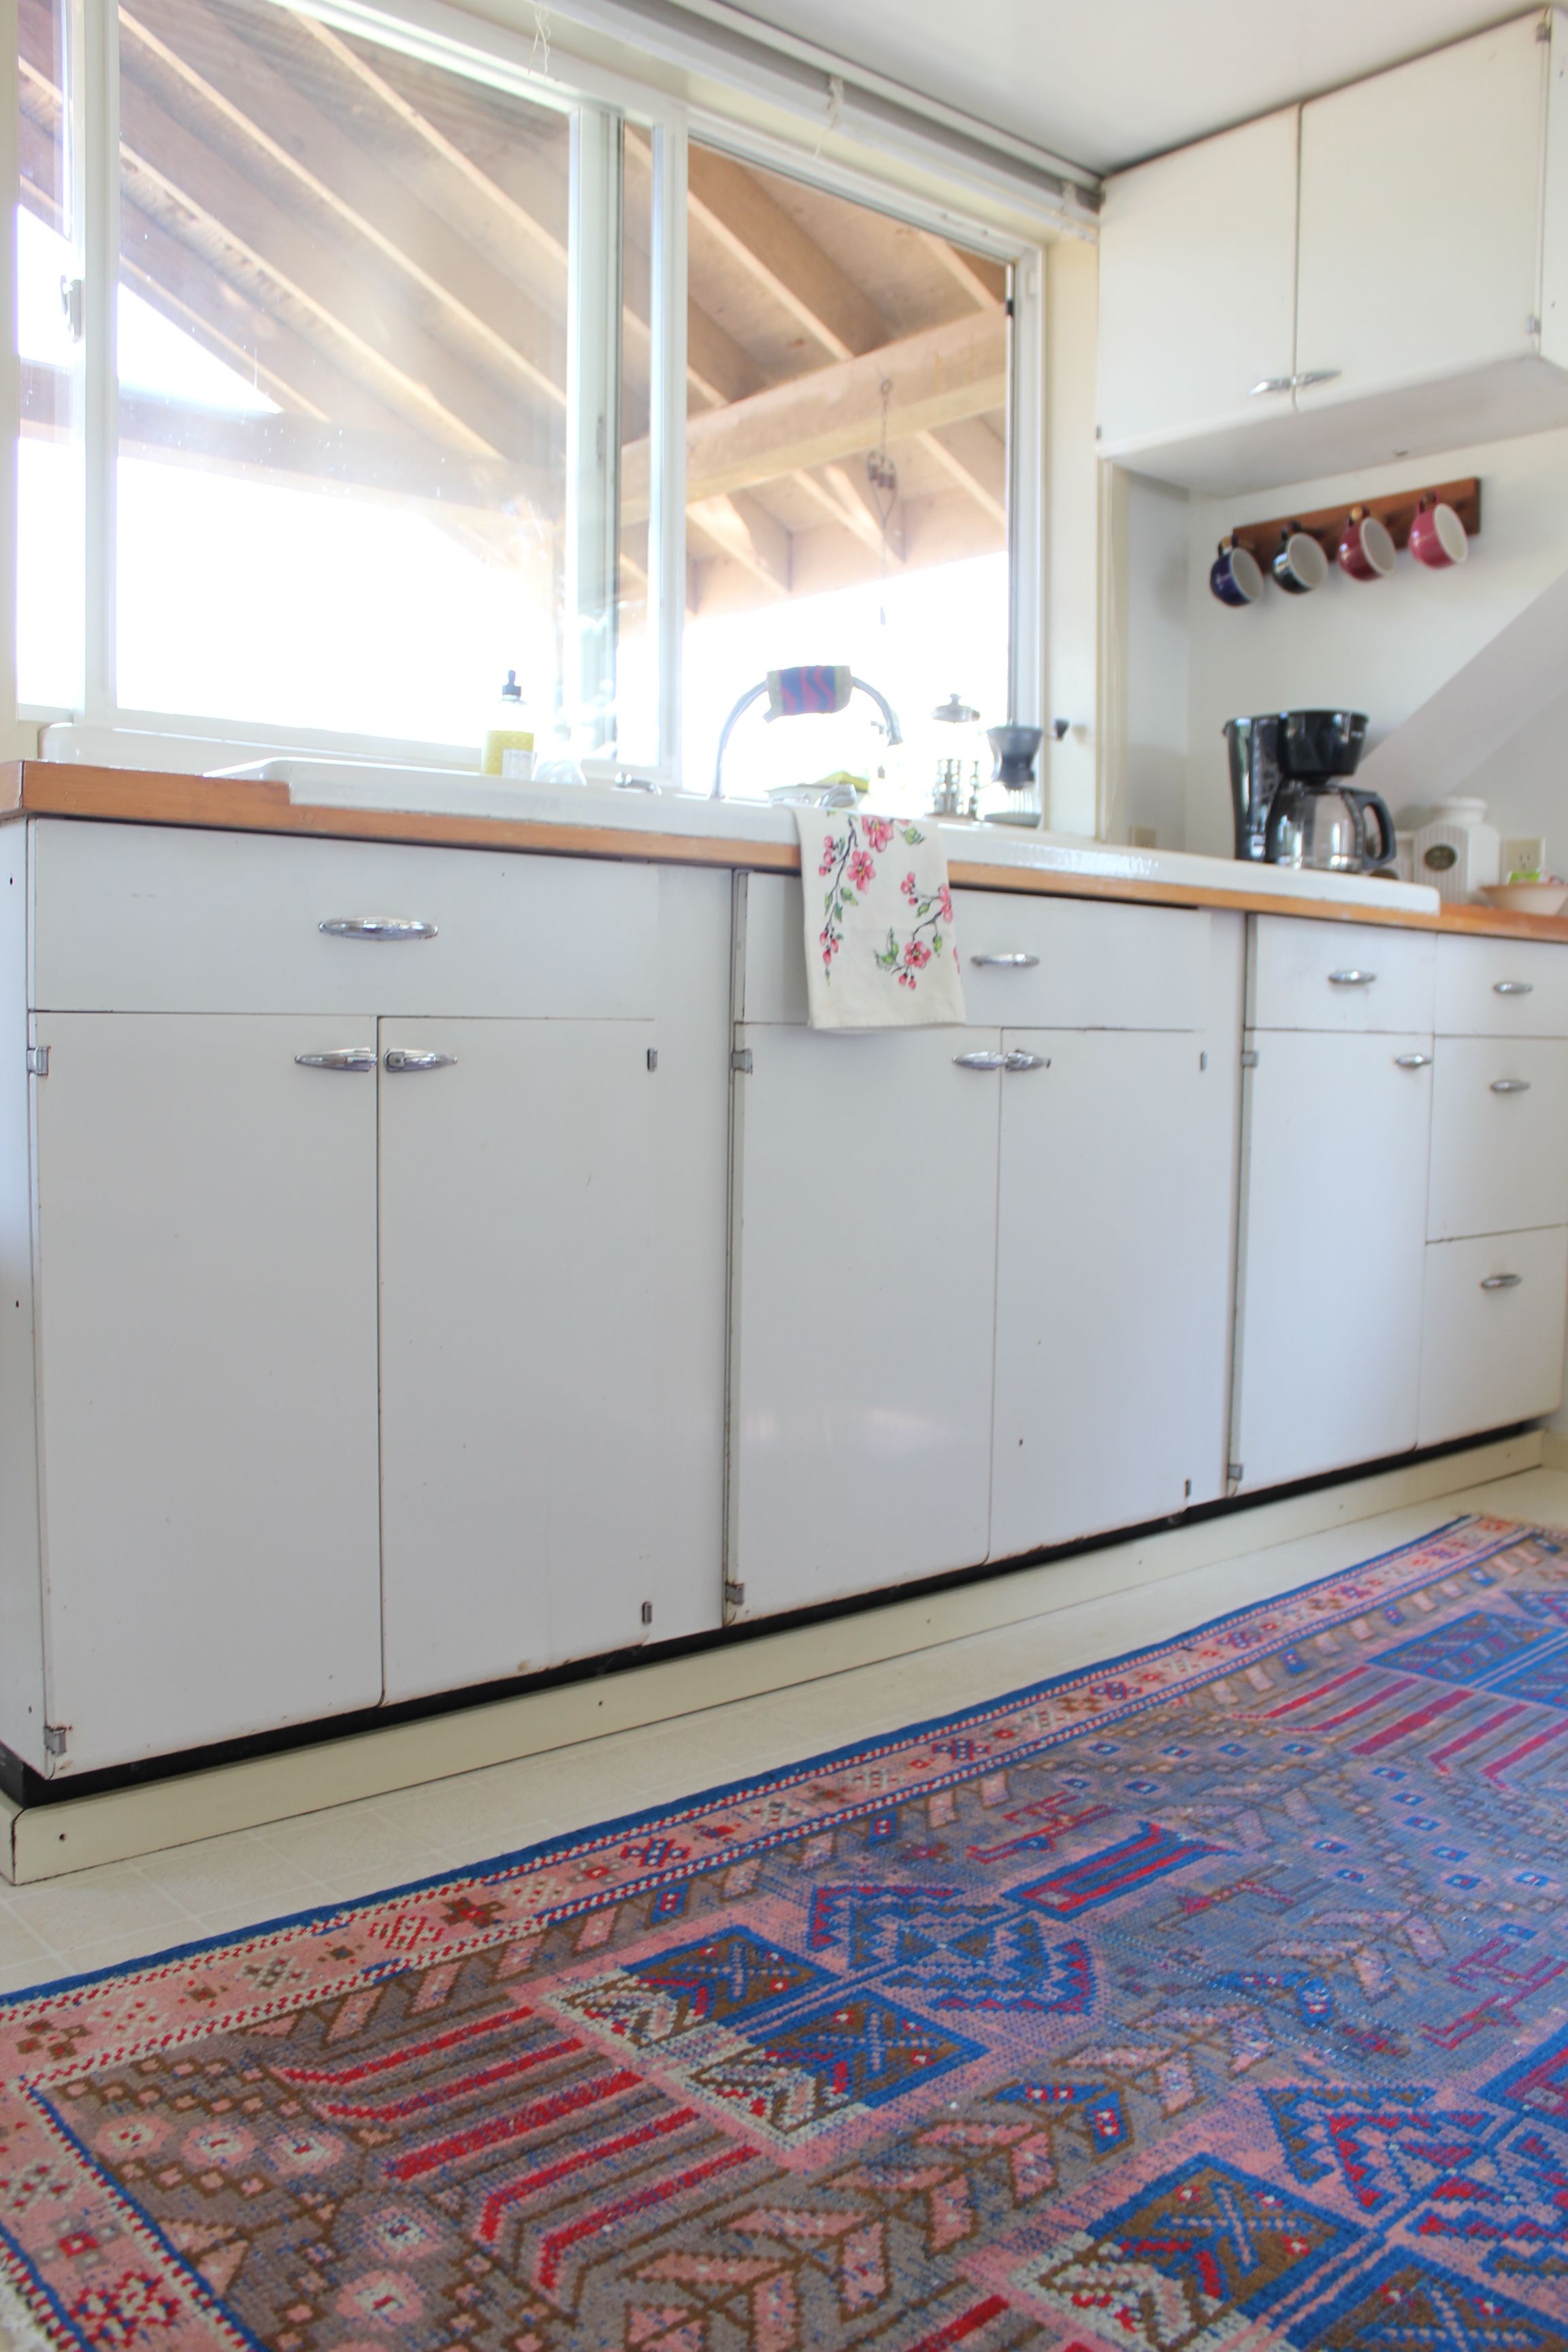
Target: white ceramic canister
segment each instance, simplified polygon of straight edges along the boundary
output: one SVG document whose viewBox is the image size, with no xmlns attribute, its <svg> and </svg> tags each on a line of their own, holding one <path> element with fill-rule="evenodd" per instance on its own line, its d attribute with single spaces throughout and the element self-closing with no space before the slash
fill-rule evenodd
<svg viewBox="0 0 1568 2352">
<path fill-rule="evenodd" d="M 1415 835 L 1413 844 L 1413 880 L 1436 887 L 1445 902 L 1468 903 L 1483 887 L 1497 883 L 1500 877 L 1500 835 L 1496 828 L 1485 823 L 1486 801 L 1463 794 L 1448 794 L 1431 810 L 1426 823 Z"/>
</svg>

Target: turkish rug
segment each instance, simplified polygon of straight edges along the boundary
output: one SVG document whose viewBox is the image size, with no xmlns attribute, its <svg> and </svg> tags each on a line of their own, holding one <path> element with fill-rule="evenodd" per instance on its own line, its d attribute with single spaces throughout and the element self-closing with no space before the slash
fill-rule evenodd
<svg viewBox="0 0 1568 2352">
<path fill-rule="evenodd" d="M 16 2336 L 115 2352 L 1568 2352 L 1568 1535 L 1469 1517 L 1409 1546 L 1174 1641 L 758 1779 L 426 1883 L 0 2003 L 0 2253 Z"/>
</svg>

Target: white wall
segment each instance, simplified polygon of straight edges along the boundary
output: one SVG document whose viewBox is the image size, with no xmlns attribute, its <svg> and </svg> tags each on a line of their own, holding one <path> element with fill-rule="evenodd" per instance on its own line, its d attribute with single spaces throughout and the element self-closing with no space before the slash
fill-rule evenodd
<svg viewBox="0 0 1568 2352">
<path fill-rule="evenodd" d="M 1137 475 L 1127 477 L 1125 651 L 1127 690 L 1124 757 L 1126 826 L 1152 828 L 1158 847 L 1179 848 L 1184 845 L 1184 804 L 1188 718 L 1188 577 L 1189 548 L 1187 493 Z"/>
<path fill-rule="evenodd" d="M 1194 497 L 1189 503 L 1187 756 L 1185 765 L 1185 847 L 1229 855 L 1233 845 L 1222 723 L 1232 715 L 1296 707 L 1350 707 L 1370 714 L 1370 743 L 1391 731 L 1568 565 L 1568 431 L 1558 431 L 1223 500 Z M 1233 526 L 1474 474 L 1482 479 L 1482 525 L 1465 566 L 1434 573 L 1402 554 L 1393 578 L 1359 584 L 1334 569 L 1320 592 L 1293 599 L 1269 585 L 1260 604 L 1236 612 L 1213 599 L 1206 578 L 1218 540 Z M 1568 871 L 1568 698 L 1567 694 L 1489 761 L 1478 786 L 1496 801 L 1492 813 L 1507 833 L 1544 832 L 1558 868 Z M 1144 628 L 1150 678 L 1169 673 L 1168 655 L 1153 660 L 1153 635 Z M 1130 698 L 1142 690 L 1130 667 Z"/>
</svg>

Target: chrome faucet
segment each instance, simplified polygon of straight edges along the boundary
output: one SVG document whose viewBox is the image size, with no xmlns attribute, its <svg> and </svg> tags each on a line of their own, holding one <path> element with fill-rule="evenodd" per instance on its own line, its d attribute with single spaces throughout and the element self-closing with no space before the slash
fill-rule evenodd
<svg viewBox="0 0 1568 2352">
<path fill-rule="evenodd" d="M 769 691 L 766 679 L 742 695 L 731 709 L 721 730 L 717 751 L 714 777 L 710 796 L 716 800 L 723 796 L 722 772 L 725 751 L 735 724 L 745 710 Z M 896 713 L 884 695 L 858 677 L 851 677 L 851 688 L 864 692 L 876 703 L 882 714 L 887 742 L 890 749 L 903 741 L 901 729 Z M 775 714 L 770 711 L 764 723 L 772 723 Z"/>
</svg>

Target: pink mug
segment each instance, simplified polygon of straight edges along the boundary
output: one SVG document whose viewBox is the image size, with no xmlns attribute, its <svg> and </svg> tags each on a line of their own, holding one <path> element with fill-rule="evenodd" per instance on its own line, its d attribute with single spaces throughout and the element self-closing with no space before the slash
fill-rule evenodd
<svg viewBox="0 0 1568 2352">
<path fill-rule="evenodd" d="M 1393 540 L 1384 524 L 1360 506 L 1352 509 L 1342 534 L 1337 550 L 1338 562 L 1344 572 L 1352 578 L 1364 581 L 1389 576 L 1395 567 L 1395 551 Z"/>
<path fill-rule="evenodd" d="M 1468 555 L 1468 536 L 1460 519 L 1451 507 L 1422 499 L 1411 527 L 1408 544 L 1415 557 L 1429 568 L 1441 569 L 1465 562 Z"/>
</svg>

